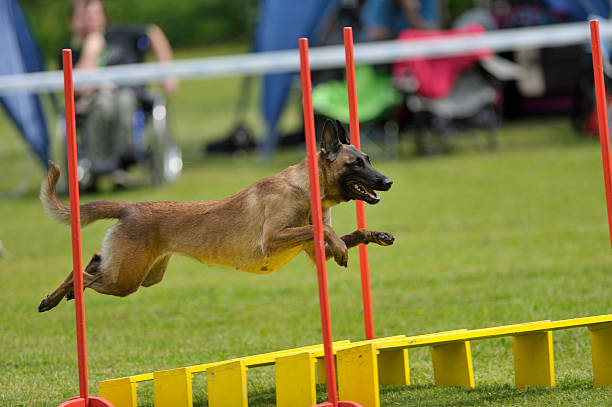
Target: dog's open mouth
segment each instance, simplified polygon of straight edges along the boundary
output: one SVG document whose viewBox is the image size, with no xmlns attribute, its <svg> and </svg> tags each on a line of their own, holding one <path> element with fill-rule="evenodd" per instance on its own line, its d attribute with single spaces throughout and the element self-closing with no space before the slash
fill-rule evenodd
<svg viewBox="0 0 612 407">
<path fill-rule="evenodd" d="M 349 182 L 349 186 L 356 195 L 358 199 L 363 200 L 370 204 L 374 204 L 380 201 L 380 197 L 373 189 L 369 188 L 362 184 L 354 182 Z"/>
</svg>

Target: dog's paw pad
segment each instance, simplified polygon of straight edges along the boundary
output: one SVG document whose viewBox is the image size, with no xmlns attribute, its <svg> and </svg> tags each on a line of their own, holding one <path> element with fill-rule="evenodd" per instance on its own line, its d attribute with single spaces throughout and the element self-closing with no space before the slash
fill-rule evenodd
<svg viewBox="0 0 612 407">
<path fill-rule="evenodd" d="M 334 258 L 335 262 L 340 266 L 345 267 L 347 267 L 348 263 L 348 250 L 346 250 L 339 252 L 335 253 Z"/>
</svg>

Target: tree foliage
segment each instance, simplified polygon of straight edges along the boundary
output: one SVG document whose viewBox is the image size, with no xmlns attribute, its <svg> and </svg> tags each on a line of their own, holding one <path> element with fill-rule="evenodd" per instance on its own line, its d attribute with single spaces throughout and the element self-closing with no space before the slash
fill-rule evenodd
<svg viewBox="0 0 612 407">
<path fill-rule="evenodd" d="M 253 0 L 180 0 L 176 1 L 158 0 L 135 1 L 125 0 L 104 0 L 109 22 L 156 24 L 165 32 L 173 46 L 184 47 L 199 46 L 214 43 L 242 42 L 249 41 L 252 36 L 257 12 L 257 2 Z M 21 0 L 20 2 L 41 49 L 47 57 L 53 57 L 62 46 L 68 43 L 70 36 L 68 24 L 70 0 Z"/>
</svg>

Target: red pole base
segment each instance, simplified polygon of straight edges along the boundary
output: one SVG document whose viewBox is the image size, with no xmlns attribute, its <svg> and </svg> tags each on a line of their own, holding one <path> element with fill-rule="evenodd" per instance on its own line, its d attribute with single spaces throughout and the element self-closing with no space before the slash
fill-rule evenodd
<svg viewBox="0 0 612 407">
<path fill-rule="evenodd" d="M 112 404 L 104 399 L 97 397 L 88 397 L 89 403 L 87 404 L 85 399 L 81 397 L 74 397 L 63 403 L 62 403 L 57 407 L 114 407 Z"/>
<path fill-rule="evenodd" d="M 361 405 L 355 402 L 349 401 L 338 401 L 337 406 L 340 407 L 362 407 Z M 312 407 L 334 407 L 332 402 L 327 401 L 327 402 L 322 403 L 314 406 Z"/>
</svg>

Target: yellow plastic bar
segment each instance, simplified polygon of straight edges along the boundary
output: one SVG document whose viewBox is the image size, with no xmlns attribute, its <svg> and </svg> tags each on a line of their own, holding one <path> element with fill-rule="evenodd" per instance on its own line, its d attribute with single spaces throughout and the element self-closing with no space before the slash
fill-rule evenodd
<svg viewBox="0 0 612 407">
<path fill-rule="evenodd" d="M 554 367 L 553 348 L 552 331 L 546 331 L 520 335 L 513 337 L 514 368 L 515 374 L 515 387 L 522 388 L 532 386 L 551 387 L 555 386 Z"/>
<path fill-rule="evenodd" d="M 311 351 L 294 355 L 282 356 L 276 359 L 275 365 L 276 387 L 276 407 L 310 407 L 316 404 L 315 358 Z"/>
<path fill-rule="evenodd" d="M 554 321 L 550 322 L 550 326 L 548 329 L 552 330 L 565 329 L 570 328 L 587 326 L 601 323 L 612 322 L 612 314 L 596 316 L 576 318 L 564 320 Z"/>
<path fill-rule="evenodd" d="M 446 343 L 457 342 L 506 336 L 511 336 L 518 333 L 542 331 L 550 328 L 550 321 L 542 321 L 540 322 L 524 323 L 520 324 L 472 330 L 461 330 L 444 332 L 436 334 L 423 335 L 408 337 L 404 339 L 393 340 L 383 344 L 386 349 L 398 348 L 405 348 L 426 346 L 437 345 Z"/>
<path fill-rule="evenodd" d="M 137 407 L 137 394 L 136 390 L 139 382 L 135 380 L 135 376 L 130 377 L 127 377 L 102 381 L 98 383 L 98 392 L 101 397 L 110 402 L 116 407 Z M 152 374 L 151 376 L 149 380 L 152 379 Z"/>
<path fill-rule="evenodd" d="M 207 370 L 208 396 L 209 407 L 248 407 L 246 374 L 247 368 L 242 360 L 229 362 L 211 368 Z"/>
<path fill-rule="evenodd" d="M 337 351 L 338 384 L 339 398 L 343 400 L 349 400 L 357 403 L 364 407 L 380 407 L 379 386 L 377 356 L 378 352 L 374 343 L 368 343 L 361 345 Z"/>
<path fill-rule="evenodd" d="M 438 345 L 430 347 L 432 357 L 434 372 L 434 378 L 436 386 L 456 386 L 468 388 L 475 388 L 472 362 L 470 342 L 465 340 L 464 342 L 457 342 Z"/>
<path fill-rule="evenodd" d="M 506 336 L 512 336 L 527 333 L 540 332 L 586 326 L 608 322 L 612 322 L 612 314 L 598 316 L 577 318 L 557 321 L 548 321 L 550 320 L 532 322 L 489 328 L 461 331 L 451 331 L 444 333 L 407 337 L 403 339 L 392 340 L 384 344 L 384 348 L 405 348 L 423 346 L 449 342 L 483 339 Z"/>
<path fill-rule="evenodd" d="M 589 326 L 591 349 L 593 372 L 593 381 L 595 387 L 612 386 L 612 324 L 608 323 Z"/>
<path fill-rule="evenodd" d="M 205 372 L 209 368 L 225 364 L 230 362 L 243 361 L 247 367 L 255 367 L 273 365 L 276 358 L 283 356 L 316 350 L 323 352 L 323 345 L 321 344 L 304 347 L 255 355 L 248 356 L 240 358 L 236 358 L 224 361 L 207 363 L 198 365 L 190 366 L 189 367 L 193 373 Z M 333 343 L 334 347 L 350 344 L 350 340 L 341 340 Z"/>
<path fill-rule="evenodd" d="M 401 386 L 410 385 L 410 375 L 409 368 L 408 349 L 394 349 L 390 350 L 383 350 L 378 353 L 378 372 L 380 385 L 390 385 Z"/>
<path fill-rule="evenodd" d="M 192 379 L 193 375 L 189 368 L 178 368 L 169 370 L 154 372 L 154 407 L 193 407 Z"/>
</svg>

